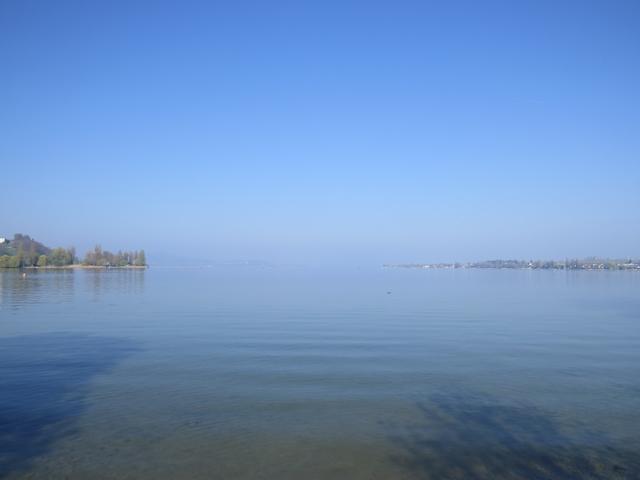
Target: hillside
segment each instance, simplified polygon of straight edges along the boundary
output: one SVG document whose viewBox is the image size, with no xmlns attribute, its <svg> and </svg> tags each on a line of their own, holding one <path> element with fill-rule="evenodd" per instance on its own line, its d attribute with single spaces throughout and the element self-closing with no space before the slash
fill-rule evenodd
<svg viewBox="0 0 640 480">
<path fill-rule="evenodd" d="M 26 254 L 49 255 L 52 250 L 48 247 L 32 238 L 30 236 L 17 233 L 8 243 L 0 245 L 0 255 L 7 255 L 11 256 L 16 255 L 21 251 Z"/>
</svg>

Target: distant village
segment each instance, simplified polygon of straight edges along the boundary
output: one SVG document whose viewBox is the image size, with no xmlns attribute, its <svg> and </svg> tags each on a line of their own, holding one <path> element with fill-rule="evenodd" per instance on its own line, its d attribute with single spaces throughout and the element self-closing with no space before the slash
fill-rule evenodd
<svg viewBox="0 0 640 480">
<path fill-rule="evenodd" d="M 471 268 L 480 269 L 541 269 L 564 270 L 640 270 L 640 259 L 606 259 L 591 257 L 583 259 L 566 259 L 562 261 L 552 260 L 492 260 L 477 262 L 457 263 L 419 263 L 397 264 L 386 264 L 382 267 L 389 268 L 445 269 L 467 269 Z"/>
</svg>

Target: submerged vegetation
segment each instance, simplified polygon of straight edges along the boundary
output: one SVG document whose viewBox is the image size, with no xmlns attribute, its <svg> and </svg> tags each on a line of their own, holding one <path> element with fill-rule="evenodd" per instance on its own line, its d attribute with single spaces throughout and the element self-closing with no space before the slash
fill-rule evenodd
<svg viewBox="0 0 640 480">
<path fill-rule="evenodd" d="M 80 264 L 74 247 L 66 248 L 50 248 L 26 235 L 16 233 L 11 241 L 0 237 L 0 268 L 38 268 L 67 267 L 81 265 L 95 267 L 145 267 L 147 264 L 144 250 L 136 251 L 120 251 L 112 253 L 97 246 L 92 251 L 88 251 Z"/>
</svg>

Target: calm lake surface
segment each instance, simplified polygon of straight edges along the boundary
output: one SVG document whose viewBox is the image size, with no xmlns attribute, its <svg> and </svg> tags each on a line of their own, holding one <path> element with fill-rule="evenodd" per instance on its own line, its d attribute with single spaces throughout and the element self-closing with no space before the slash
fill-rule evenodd
<svg viewBox="0 0 640 480">
<path fill-rule="evenodd" d="M 482 270 L 348 270 L 262 269 L 245 267 L 198 269 L 157 267 L 144 271 L 55 271 L 30 273 L 24 278 L 14 271 L 0 271 L 0 478 L 19 479 L 614 479 L 640 479 L 640 272 L 585 272 Z"/>
</svg>

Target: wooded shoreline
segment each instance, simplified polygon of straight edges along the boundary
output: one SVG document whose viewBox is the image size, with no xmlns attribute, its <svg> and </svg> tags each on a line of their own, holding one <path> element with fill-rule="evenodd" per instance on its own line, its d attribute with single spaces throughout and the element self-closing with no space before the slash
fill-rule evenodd
<svg viewBox="0 0 640 480">
<path fill-rule="evenodd" d="M 72 265 L 54 266 L 56 265 L 38 266 L 27 266 L 21 267 L 21 269 L 36 270 L 59 270 L 82 269 L 94 270 L 113 269 L 137 269 L 135 270 L 143 269 L 147 269 L 149 265 L 126 265 L 122 266 L 98 265 L 70 264 Z M 4 267 L 7 269 L 13 269 L 15 268 L 9 267 Z"/>
<path fill-rule="evenodd" d="M 119 250 L 114 253 L 103 249 L 99 244 L 92 250 L 87 252 L 83 259 L 78 258 L 74 247 L 64 248 L 60 247 L 50 248 L 27 235 L 16 233 L 11 240 L 0 236 L 0 268 L 34 269 L 39 268 L 47 269 L 84 268 L 143 268 L 147 265 L 146 256 L 144 250 L 135 250 L 127 251 Z"/>
</svg>

